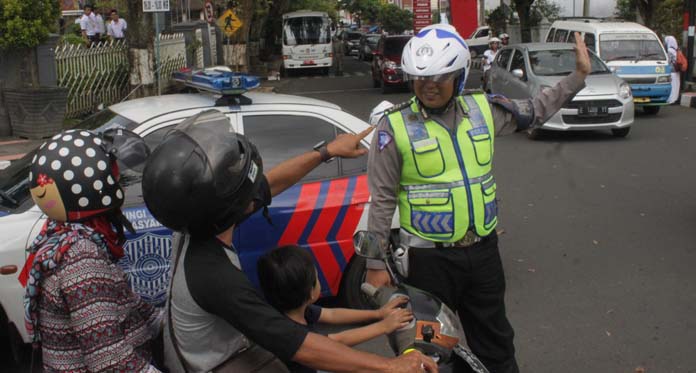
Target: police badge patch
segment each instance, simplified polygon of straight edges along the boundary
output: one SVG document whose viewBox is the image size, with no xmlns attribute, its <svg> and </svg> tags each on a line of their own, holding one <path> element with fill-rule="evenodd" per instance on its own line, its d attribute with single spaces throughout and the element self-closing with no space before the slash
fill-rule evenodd
<svg viewBox="0 0 696 373">
<path fill-rule="evenodd" d="M 388 132 L 384 131 L 379 131 L 378 134 L 378 140 L 379 150 L 381 151 L 392 142 L 393 138 L 392 137 Z"/>
</svg>

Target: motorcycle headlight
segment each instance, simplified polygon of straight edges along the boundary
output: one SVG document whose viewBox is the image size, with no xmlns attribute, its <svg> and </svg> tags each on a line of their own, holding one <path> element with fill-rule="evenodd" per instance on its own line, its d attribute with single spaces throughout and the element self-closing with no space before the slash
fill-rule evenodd
<svg viewBox="0 0 696 373">
<path fill-rule="evenodd" d="M 624 99 L 631 97 L 632 93 L 630 86 L 630 85 L 624 82 L 624 83 L 621 84 L 619 88 L 619 96 Z"/>
<path fill-rule="evenodd" d="M 463 328 L 459 319 L 455 313 L 444 303 L 442 302 L 440 310 L 436 318 L 440 322 L 441 328 L 441 334 L 457 338 L 461 341 L 465 341 L 465 334 Z"/>
<path fill-rule="evenodd" d="M 669 75 L 663 75 L 665 76 L 660 76 L 657 78 L 657 82 L 658 84 L 667 83 L 671 83 L 671 76 Z"/>
</svg>

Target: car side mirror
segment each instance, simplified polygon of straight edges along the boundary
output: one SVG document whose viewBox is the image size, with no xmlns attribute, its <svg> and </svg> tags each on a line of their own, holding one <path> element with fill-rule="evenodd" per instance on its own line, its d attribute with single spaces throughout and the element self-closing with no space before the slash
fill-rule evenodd
<svg viewBox="0 0 696 373">
<path fill-rule="evenodd" d="M 524 73 L 522 69 L 515 69 L 513 70 L 512 71 L 512 75 L 519 79 L 524 79 Z"/>
<path fill-rule="evenodd" d="M 366 231 L 357 231 L 353 237 L 353 241 L 355 249 L 355 251 L 359 256 L 371 259 L 384 259 L 384 254 L 381 249 L 379 239 L 375 233 Z"/>
</svg>

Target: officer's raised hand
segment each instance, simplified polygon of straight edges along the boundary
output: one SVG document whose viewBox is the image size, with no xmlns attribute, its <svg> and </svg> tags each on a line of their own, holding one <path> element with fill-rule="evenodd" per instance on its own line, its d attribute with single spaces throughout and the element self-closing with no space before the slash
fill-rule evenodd
<svg viewBox="0 0 696 373">
<path fill-rule="evenodd" d="M 576 62 L 576 71 L 581 74 L 585 77 L 590 74 L 591 70 L 591 64 L 588 50 L 584 41 L 579 32 L 575 32 L 575 40 Z"/>
</svg>

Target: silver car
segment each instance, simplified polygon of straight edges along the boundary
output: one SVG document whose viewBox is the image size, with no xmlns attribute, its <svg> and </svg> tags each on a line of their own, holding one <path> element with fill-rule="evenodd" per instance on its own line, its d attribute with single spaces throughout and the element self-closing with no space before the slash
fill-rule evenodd
<svg viewBox="0 0 696 373">
<path fill-rule="evenodd" d="M 585 130 L 610 129 L 615 137 L 626 137 L 634 120 L 634 105 L 630 86 L 614 74 L 610 70 L 596 55 L 590 52 L 592 70 L 586 81 L 586 87 L 581 91 L 545 124 L 540 128 L 551 130 Z M 485 86 L 486 91 L 495 94 L 500 94 L 512 99 L 521 99 L 533 97 L 542 90 L 552 87 L 564 77 L 575 70 L 575 53 L 573 44 L 561 43 L 530 43 L 507 46 L 499 51 L 494 61 L 489 78 Z M 530 138 L 538 137 L 539 129 L 529 131 Z"/>
</svg>

